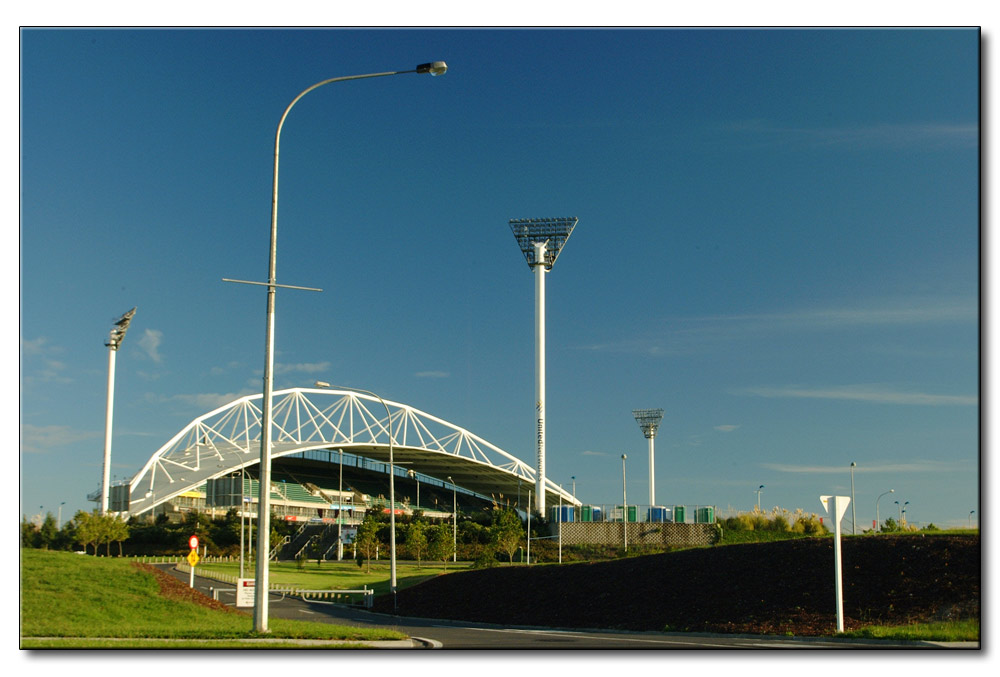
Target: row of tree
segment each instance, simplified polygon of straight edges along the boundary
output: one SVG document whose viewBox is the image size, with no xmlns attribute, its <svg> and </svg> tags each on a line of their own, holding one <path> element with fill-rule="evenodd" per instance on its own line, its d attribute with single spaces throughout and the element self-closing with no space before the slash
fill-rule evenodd
<svg viewBox="0 0 1000 677">
<path fill-rule="evenodd" d="M 44 549 L 69 550 L 81 545 L 85 553 L 91 546 L 96 556 L 99 546 L 104 545 L 106 554 L 110 555 L 112 542 L 118 544 L 119 555 L 122 555 L 122 543 L 129 538 L 129 526 L 119 515 L 113 514 L 100 515 L 97 510 L 93 512 L 78 511 L 74 517 L 60 527 L 50 512 L 39 526 L 23 517 L 20 529 L 20 539 L 22 547 L 30 547 Z"/>
<path fill-rule="evenodd" d="M 462 522 L 462 543 L 465 547 L 463 559 L 470 554 L 478 566 L 489 566 L 496 563 L 497 555 L 503 553 L 512 563 L 514 554 L 524 542 L 525 533 L 521 519 L 513 509 L 495 506 L 490 513 L 490 523 L 486 525 L 467 520 Z M 419 567 L 425 556 L 431 560 L 443 561 L 447 570 L 447 560 L 455 556 L 459 544 L 457 527 L 445 521 L 430 523 L 424 520 L 419 512 L 412 519 L 397 525 L 399 540 L 410 556 L 417 560 Z M 386 516 L 369 512 L 358 528 L 354 539 L 359 565 L 363 563 L 369 572 L 372 558 L 389 544 L 389 534 Z"/>
</svg>

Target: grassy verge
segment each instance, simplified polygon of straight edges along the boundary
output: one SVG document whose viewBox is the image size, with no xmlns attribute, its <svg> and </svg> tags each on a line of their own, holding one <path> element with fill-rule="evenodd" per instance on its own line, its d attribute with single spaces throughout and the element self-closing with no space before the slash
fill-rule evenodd
<svg viewBox="0 0 1000 677">
<path fill-rule="evenodd" d="M 959 642 L 966 641 L 980 641 L 980 623 L 977 619 L 960 621 L 940 622 L 899 626 L 872 626 L 839 634 L 838 636 L 871 639 L 914 640 Z"/>
<path fill-rule="evenodd" d="M 336 590 L 361 589 L 365 586 L 374 590 L 375 595 L 387 594 L 389 590 L 390 565 L 388 561 L 382 560 L 372 563 L 370 572 L 366 572 L 364 567 L 358 567 L 355 561 L 328 561 L 319 566 L 313 561 L 300 567 L 294 562 L 273 562 L 269 568 L 269 580 L 271 584 L 307 590 Z M 397 562 L 397 589 L 404 589 L 446 572 L 440 563 L 418 565 L 414 562 Z M 195 571 L 199 575 L 211 575 L 207 572 L 216 572 L 235 577 L 239 574 L 239 562 L 214 562 L 198 565 Z M 447 572 L 468 569 L 469 563 L 448 563 Z M 253 577 L 253 569 L 244 566 L 244 574 L 248 577 Z"/>
<path fill-rule="evenodd" d="M 29 638 L 126 638 L 153 647 L 157 638 L 238 640 L 255 637 L 251 615 L 231 609 L 213 609 L 196 603 L 163 597 L 155 576 L 136 569 L 126 560 L 87 557 L 70 553 L 23 549 L 21 553 L 21 640 L 33 644 L 40 641 Z M 406 636 L 394 632 L 270 618 L 268 638 L 327 639 L 360 641 L 386 639 L 401 639 Z M 46 641 L 45 646 L 56 646 L 56 643 Z"/>
</svg>

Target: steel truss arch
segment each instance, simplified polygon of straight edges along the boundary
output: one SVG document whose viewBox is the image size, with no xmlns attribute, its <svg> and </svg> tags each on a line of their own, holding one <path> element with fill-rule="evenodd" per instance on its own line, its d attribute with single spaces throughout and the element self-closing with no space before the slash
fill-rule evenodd
<svg viewBox="0 0 1000 677">
<path fill-rule="evenodd" d="M 405 404 L 384 400 L 356 391 L 332 389 L 294 388 L 274 392 L 272 410 L 272 459 L 317 449 L 342 450 L 353 455 L 388 463 L 390 434 L 395 464 L 445 482 L 451 476 L 457 486 L 480 494 L 510 497 L 535 486 L 535 470 L 521 460 L 467 430 Z M 260 463 L 261 394 L 245 396 L 196 418 L 157 450 L 129 483 L 129 513 L 140 514 L 214 479 Z M 553 482 L 545 480 L 548 502 L 580 505 L 579 501 Z"/>
</svg>

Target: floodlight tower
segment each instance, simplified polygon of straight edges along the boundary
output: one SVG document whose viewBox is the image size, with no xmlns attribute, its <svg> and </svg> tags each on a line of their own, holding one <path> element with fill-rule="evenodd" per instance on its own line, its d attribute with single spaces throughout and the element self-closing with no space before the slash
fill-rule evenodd
<svg viewBox="0 0 1000 677">
<path fill-rule="evenodd" d="M 551 270 L 560 252 L 569 238 L 578 221 L 576 217 L 563 218 L 513 219 L 508 222 L 518 244 L 535 276 L 535 329 L 536 441 L 537 463 L 536 490 L 536 509 L 544 515 L 545 505 L 545 274 Z"/>
<path fill-rule="evenodd" d="M 649 445 L 649 502 L 650 506 L 656 505 L 655 496 L 654 453 L 654 440 L 664 413 L 663 409 L 638 409 L 633 411 L 634 416 Z"/>
<path fill-rule="evenodd" d="M 105 440 L 103 462 L 101 498 L 101 515 L 105 515 L 108 511 L 110 490 L 110 465 L 114 391 L 114 381 L 116 354 L 125 336 L 130 323 L 136 311 L 135 306 L 116 321 L 110 332 L 108 341 L 105 345 L 109 348 L 108 392 L 106 412 Z"/>
</svg>

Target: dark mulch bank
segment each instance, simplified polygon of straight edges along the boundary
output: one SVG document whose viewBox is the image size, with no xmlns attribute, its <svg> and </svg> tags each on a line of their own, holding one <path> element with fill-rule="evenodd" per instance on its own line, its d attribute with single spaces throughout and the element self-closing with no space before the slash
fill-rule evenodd
<svg viewBox="0 0 1000 677">
<path fill-rule="evenodd" d="M 834 546 L 831 538 L 805 538 L 779 542 L 704 548 L 613 561 L 553 566 L 512 566 L 450 573 L 397 593 L 397 614 L 410 616 L 475 621 L 508 625 L 665 631 L 669 630 L 759 634 L 821 635 L 835 629 Z M 873 624 L 898 624 L 980 617 L 980 539 L 975 536 L 917 535 L 846 538 L 842 540 L 845 630 Z M 392 613 L 392 599 L 376 599 L 376 611 Z"/>
</svg>

